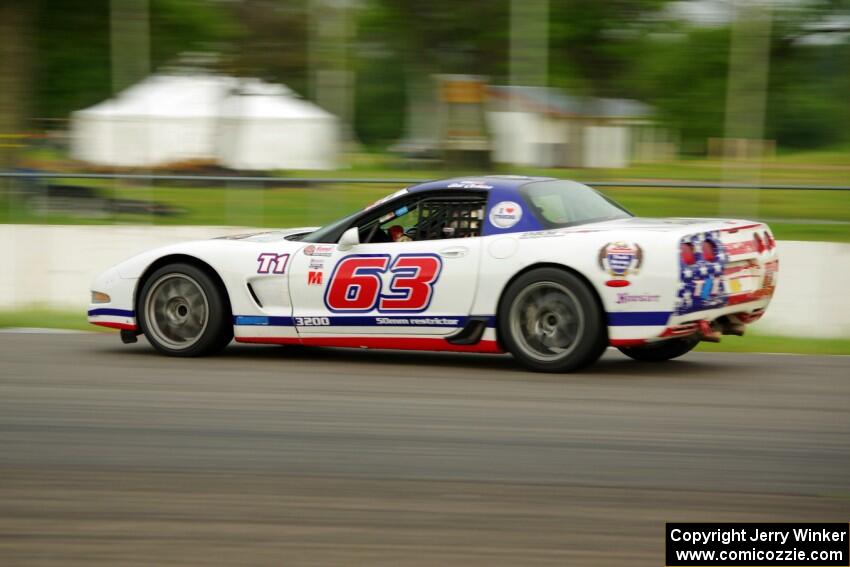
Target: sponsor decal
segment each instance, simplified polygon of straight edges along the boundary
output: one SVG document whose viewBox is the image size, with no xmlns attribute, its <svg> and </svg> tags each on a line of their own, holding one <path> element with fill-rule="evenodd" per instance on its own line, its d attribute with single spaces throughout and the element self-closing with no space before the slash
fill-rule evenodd
<svg viewBox="0 0 850 567">
<path fill-rule="evenodd" d="M 447 187 L 450 188 L 477 189 L 493 189 L 492 185 L 490 185 L 482 181 L 470 180 L 466 181 L 462 181 L 450 183 Z"/>
<path fill-rule="evenodd" d="M 268 232 L 261 232 L 259 233 L 254 233 L 233 235 L 217 237 L 214 239 L 231 240 L 243 240 L 255 237 L 265 235 L 270 233 Z"/>
<path fill-rule="evenodd" d="M 271 317 L 236 315 L 233 324 L 245 326 L 277 326 L 281 327 L 300 326 L 368 327 L 381 326 L 455 327 L 463 327 L 470 317 L 453 315 L 433 316 L 418 316 L 414 315 L 392 316 L 367 316 L 359 315 L 308 317 L 302 316 L 289 317 L 276 316 Z M 475 318 L 486 321 L 488 328 L 495 328 L 495 316 L 479 316 Z"/>
<path fill-rule="evenodd" d="M 656 302 L 660 301 L 660 295 L 650 294 L 633 294 L 621 292 L 617 294 L 616 304 L 623 304 L 639 302 L 641 303 L 648 302 Z"/>
<path fill-rule="evenodd" d="M 349 255 L 338 262 L 329 280 L 324 299 L 326 307 L 333 312 L 369 312 L 375 310 L 382 312 L 407 312 L 412 313 L 425 311 L 430 304 L 442 267 L 442 262 L 439 256 L 432 254 L 400 254 L 394 258 L 388 254 Z M 387 272 L 392 278 L 382 278 Z"/>
<path fill-rule="evenodd" d="M 330 257 L 335 249 L 335 245 L 321 244 L 316 245 L 310 244 L 304 248 L 304 254 L 308 256 Z"/>
<path fill-rule="evenodd" d="M 296 326 L 330 326 L 330 319 L 327 317 L 294 317 L 293 321 Z"/>
<path fill-rule="evenodd" d="M 287 266 L 290 255 L 287 253 L 282 254 L 272 253 L 261 253 L 257 259 L 258 264 L 257 273 L 260 274 L 284 274 Z"/>
<path fill-rule="evenodd" d="M 543 238 L 558 237 L 571 234 L 599 232 L 604 231 L 609 229 L 579 228 L 570 228 L 568 229 L 555 229 L 549 230 L 524 232 L 519 235 L 519 238 L 524 239 L 538 239 Z"/>
<path fill-rule="evenodd" d="M 461 326 L 459 319 L 455 318 L 439 317 L 398 318 L 382 317 L 376 317 L 375 320 L 376 325 L 405 326 L 437 326 L 456 327 Z"/>
<path fill-rule="evenodd" d="M 665 219 L 661 220 L 662 223 L 667 224 L 687 226 L 688 225 L 699 224 L 705 221 L 701 219 L 677 218 L 679 219 L 673 219 Z"/>
<path fill-rule="evenodd" d="M 744 241 L 726 244 L 724 247 L 725 252 L 730 256 L 757 252 L 756 244 L 752 239 Z"/>
<path fill-rule="evenodd" d="M 624 279 L 631 275 L 636 275 L 639 271 L 643 261 L 643 252 L 640 246 L 636 244 L 631 244 L 624 242 L 612 242 L 605 245 L 600 251 L 598 257 L 599 266 L 612 277 L 618 279 Z"/>
<path fill-rule="evenodd" d="M 775 288 L 777 282 L 778 266 L 778 260 L 774 260 L 765 264 L 765 270 L 764 287 L 769 288 L 770 290 L 771 296 Z"/>
<path fill-rule="evenodd" d="M 323 258 L 311 258 L 309 262 L 309 269 L 314 270 L 320 270 L 324 269 L 324 264 L 325 262 Z"/>
<path fill-rule="evenodd" d="M 523 212 L 521 207 L 518 203 L 510 201 L 502 201 L 493 206 L 490 211 L 489 218 L 491 224 L 498 228 L 504 229 L 512 227 L 518 223 L 522 217 Z"/>
<path fill-rule="evenodd" d="M 406 187 L 378 200 L 367 206 L 364 210 L 368 210 L 385 203 L 407 193 Z"/>
<path fill-rule="evenodd" d="M 317 285 L 322 285 L 323 281 L 323 272 L 319 271 L 308 271 L 307 278 L 307 282 L 308 286 Z"/>
</svg>

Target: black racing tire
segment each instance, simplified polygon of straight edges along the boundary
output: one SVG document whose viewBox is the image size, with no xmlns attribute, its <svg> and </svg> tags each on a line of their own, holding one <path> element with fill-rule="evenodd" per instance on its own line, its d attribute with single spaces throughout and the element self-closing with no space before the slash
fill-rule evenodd
<svg viewBox="0 0 850 567">
<path fill-rule="evenodd" d="M 662 362 L 676 358 L 688 353 L 699 343 L 699 339 L 695 336 L 670 339 L 641 346 L 629 347 L 618 347 L 621 352 L 632 359 L 643 362 Z"/>
<path fill-rule="evenodd" d="M 500 301 L 498 316 L 499 338 L 508 351 L 524 366 L 530 370 L 542 372 L 568 372 L 580 369 L 593 363 L 601 356 L 608 344 L 607 329 L 604 318 L 604 313 L 594 292 L 581 278 L 565 270 L 549 267 L 544 267 L 531 270 L 519 276 L 507 287 Z"/>
<path fill-rule="evenodd" d="M 179 357 L 197 357 L 218 353 L 230 343 L 233 337 L 232 314 L 227 296 L 206 272 L 192 265 L 184 263 L 174 263 L 159 268 L 146 279 L 137 300 L 137 315 L 141 329 L 152 346 L 162 354 Z"/>
</svg>

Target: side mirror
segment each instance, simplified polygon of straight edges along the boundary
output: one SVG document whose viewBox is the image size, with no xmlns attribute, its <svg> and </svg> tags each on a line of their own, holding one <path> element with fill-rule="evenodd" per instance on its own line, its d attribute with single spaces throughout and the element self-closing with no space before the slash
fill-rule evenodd
<svg viewBox="0 0 850 567">
<path fill-rule="evenodd" d="M 346 251 L 359 244 L 360 244 L 359 235 L 359 229 L 356 227 L 352 227 L 343 233 L 338 243 L 338 249 L 342 251 Z"/>
</svg>

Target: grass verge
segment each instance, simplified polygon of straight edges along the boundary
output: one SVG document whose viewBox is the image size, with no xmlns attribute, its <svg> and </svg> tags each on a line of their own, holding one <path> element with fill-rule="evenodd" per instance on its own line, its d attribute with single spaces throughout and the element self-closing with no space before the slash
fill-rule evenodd
<svg viewBox="0 0 850 567">
<path fill-rule="evenodd" d="M 92 325 L 88 323 L 85 310 L 75 311 L 62 311 L 43 308 L 34 308 L 30 309 L 0 310 L 0 328 L 39 328 L 96 331 L 101 330 L 108 333 L 109 329 Z"/>
<path fill-rule="evenodd" d="M 105 196 L 121 199 L 148 199 L 178 208 L 182 213 L 167 217 L 149 217 L 144 215 L 104 213 L 98 217 L 55 212 L 36 212 L 20 199 L 0 199 L 0 222 L 35 224 L 127 224 L 240 226 L 275 227 L 320 226 L 355 211 L 398 188 L 393 185 L 355 184 L 347 185 L 333 184 L 314 188 L 293 187 L 268 189 L 205 187 L 159 187 L 142 189 L 122 186 L 100 189 Z M 699 189 L 607 188 L 602 191 L 637 215 L 648 217 L 716 217 L 766 220 L 780 240 L 817 240 L 850 242 L 850 199 L 847 192 L 725 190 Z"/>
<path fill-rule="evenodd" d="M 833 339 L 768 336 L 749 333 L 742 337 L 727 336 L 722 339 L 720 343 L 712 343 L 702 342 L 695 350 L 703 352 L 773 353 L 803 354 L 818 355 L 850 355 L 850 338 Z"/>
<path fill-rule="evenodd" d="M 701 343 L 695 350 L 705 352 L 777 353 L 825 355 L 850 355 L 850 338 L 840 339 L 825 339 L 782 337 L 749 334 L 743 337 L 724 337 L 720 343 Z M 26 327 L 33 328 L 50 328 L 108 332 L 116 332 L 87 323 L 85 312 L 60 311 L 38 308 L 0 311 L 0 328 Z"/>
<path fill-rule="evenodd" d="M 309 187 L 294 185 L 265 189 L 262 183 L 204 187 L 194 184 L 128 182 L 101 180 L 57 179 L 53 183 L 94 188 L 101 199 L 154 201 L 177 209 L 176 215 L 164 217 L 112 212 L 106 203 L 89 205 L 103 210 L 70 210 L 56 199 L 38 199 L 38 188 L 18 187 L 9 192 L 0 192 L 0 223 L 49 224 L 130 224 L 288 227 L 321 225 L 354 211 L 399 188 L 403 184 L 325 184 Z M 815 152 L 784 153 L 761 162 L 726 162 L 716 159 L 681 159 L 667 162 L 638 164 L 622 169 L 534 169 L 496 165 L 484 172 L 450 170 L 438 166 L 411 168 L 397 158 L 387 154 L 354 154 L 346 156 L 349 168 L 332 171 L 298 171 L 276 172 L 281 177 L 331 178 L 335 177 L 429 179 L 481 173 L 515 173 L 551 176 L 582 181 L 729 181 L 816 185 L 846 185 L 850 176 L 850 148 L 842 147 Z M 767 220 L 778 239 L 850 242 L 850 199 L 845 191 L 775 191 L 696 189 L 614 188 L 603 191 L 639 216 L 655 217 L 676 216 L 737 218 Z M 51 161 L 42 161 L 43 169 L 56 169 Z"/>
</svg>

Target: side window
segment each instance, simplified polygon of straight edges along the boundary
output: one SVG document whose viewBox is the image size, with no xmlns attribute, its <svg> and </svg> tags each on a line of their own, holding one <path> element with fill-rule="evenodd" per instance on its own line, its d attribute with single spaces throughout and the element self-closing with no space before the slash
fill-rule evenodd
<svg viewBox="0 0 850 567">
<path fill-rule="evenodd" d="M 420 217 L 415 229 L 415 240 L 430 240 L 446 238 L 463 238 L 480 236 L 481 232 L 484 209 L 486 200 L 466 200 L 430 199 L 419 204 Z"/>
<path fill-rule="evenodd" d="M 410 202 L 393 210 L 383 212 L 378 218 L 370 220 L 360 227 L 361 242 L 389 242 L 420 241 L 481 236 L 486 197 L 476 195 L 448 196 L 437 195 Z"/>
</svg>

